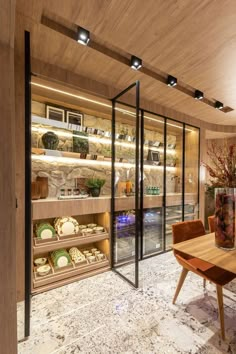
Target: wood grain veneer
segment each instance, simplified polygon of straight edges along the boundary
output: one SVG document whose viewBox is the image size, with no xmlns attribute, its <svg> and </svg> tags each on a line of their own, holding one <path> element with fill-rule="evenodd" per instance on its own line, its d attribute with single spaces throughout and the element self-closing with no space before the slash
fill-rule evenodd
<svg viewBox="0 0 236 354">
<path fill-rule="evenodd" d="M 207 235 L 201 236 L 194 239 L 182 242 L 172 245 L 172 249 L 180 251 L 184 253 L 208 262 L 221 268 L 236 274 L 236 250 L 226 251 L 219 248 L 215 246 L 215 232 Z"/>
<path fill-rule="evenodd" d="M 13 354 L 17 354 L 17 324 L 16 301 L 16 232 L 15 228 L 16 208 L 15 181 L 15 121 L 14 62 L 14 43 L 15 21 L 15 10 L 16 2 L 12 0 L 0 2 L 0 76 L 1 80 L 0 91 L 1 130 L 0 139 L 0 231 L 1 258 L 0 277 L 0 354 L 8 353 Z"/>
<path fill-rule="evenodd" d="M 32 201 L 32 210 L 33 220 L 47 219 L 65 215 L 74 215 L 72 216 L 81 215 L 89 215 L 110 212 L 110 197 L 100 197 L 98 198 L 90 198 L 78 200 L 62 200 L 52 199 L 40 200 Z M 117 197 L 115 204 L 115 210 L 117 211 L 133 209 L 134 207 L 134 197 Z M 144 208 L 162 207 L 163 203 L 163 196 L 160 195 L 156 196 L 144 196 Z M 167 195 L 167 206 L 180 205 L 182 201 L 182 197 L 181 193 L 175 193 Z M 186 193 L 185 200 L 186 203 L 197 203 L 197 195 L 193 193 Z M 103 219 L 108 217 L 108 215 L 99 217 Z M 107 218 L 105 222 L 107 226 L 108 224 Z M 101 223 L 103 226 L 103 222 L 101 219 Z"/>
</svg>

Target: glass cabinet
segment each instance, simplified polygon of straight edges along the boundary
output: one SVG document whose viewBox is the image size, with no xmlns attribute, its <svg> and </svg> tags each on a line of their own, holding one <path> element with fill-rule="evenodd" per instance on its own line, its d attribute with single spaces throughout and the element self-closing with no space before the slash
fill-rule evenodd
<svg viewBox="0 0 236 354">
<path fill-rule="evenodd" d="M 198 197 L 199 189 L 198 185 L 199 163 L 199 129 L 182 123 L 140 110 L 140 163 L 135 159 L 134 150 L 136 146 L 135 137 L 132 142 L 134 146 L 128 157 L 124 148 L 116 145 L 116 162 L 121 157 L 130 164 L 138 164 L 140 169 L 139 207 L 135 211 L 134 196 L 134 165 L 125 171 L 126 175 L 121 175 L 121 171 L 116 168 L 116 179 L 117 183 L 115 187 L 116 192 L 115 211 L 115 232 L 114 236 L 116 245 L 115 261 L 122 264 L 134 260 L 137 212 L 140 216 L 139 252 L 139 259 L 143 259 L 165 251 L 169 250 L 172 243 L 172 225 L 177 222 L 198 218 Z M 123 197 L 123 208 L 116 209 L 122 203 L 118 197 Z M 126 108 L 134 116 L 134 112 L 130 107 Z M 128 123 L 126 130 L 134 129 Z M 125 105 L 119 108 L 125 109 Z M 131 190 L 129 190 L 129 182 Z"/>
</svg>

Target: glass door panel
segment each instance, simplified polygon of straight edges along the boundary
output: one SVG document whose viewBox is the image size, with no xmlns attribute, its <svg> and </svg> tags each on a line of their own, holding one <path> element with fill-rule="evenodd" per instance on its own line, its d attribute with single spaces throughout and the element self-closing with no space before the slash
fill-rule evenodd
<svg viewBox="0 0 236 354">
<path fill-rule="evenodd" d="M 185 173 L 184 194 L 185 192 L 184 198 L 185 202 L 184 209 L 184 220 L 193 220 L 199 218 L 198 205 L 198 193 L 199 189 L 198 185 L 199 181 L 199 129 L 191 126 L 186 125 L 185 128 Z"/>
<path fill-rule="evenodd" d="M 183 220 L 183 197 L 182 190 L 183 168 L 183 124 L 167 119 L 166 124 L 166 151 L 165 155 L 166 171 L 165 181 L 166 185 L 166 196 L 165 203 L 166 207 L 165 214 L 165 250 L 169 249 L 172 242 L 172 224 Z"/>
<path fill-rule="evenodd" d="M 163 229 L 163 197 L 164 155 L 164 119 L 156 115 L 144 112 L 143 117 L 143 122 L 142 127 L 144 132 L 143 137 L 143 192 L 144 196 L 143 201 L 143 231 L 142 254 L 143 257 L 160 252 L 164 250 Z"/>
<path fill-rule="evenodd" d="M 113 100 L 112 135 L 112 229 L 112 246 L 113 250 L 112 265 L 113 269 L 134 286 L 138 288 L 138 269 L 139 251 L 140 229 L 140 134 L 139 97 L 139 82 L 137 82 L 124 91 Z M 125 100 L 131 100 L 132 107 L 124 104 Z M 131 97 L 135 97 L 133 103 Z"/>
</svg>

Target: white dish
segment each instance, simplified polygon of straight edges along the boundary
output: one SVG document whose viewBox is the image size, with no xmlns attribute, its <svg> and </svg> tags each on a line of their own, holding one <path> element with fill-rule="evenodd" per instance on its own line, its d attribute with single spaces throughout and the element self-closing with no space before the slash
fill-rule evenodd
<svg viewBox="0 0 236 354">
<path fill-rule="evenodd" d="M 89 228 L 85 228 L 87 229 L 83 229 L 81 232 L 83 233 L 81 234 L 88 235 L 93 233 L 93 229 Z"/>
<path fill-rule="evenodd" d="M 34 264 L 37 266 L 42 266 L 46 264 L 47 260 L 47 258 L 38 258 L 34 260 Z"/>
<path fill-rule="evenodd" d="M 86 226 L 91 229 L 92 229 L 98 225 L 94 223 L 91 223 Z"/>
<path fill-rule="evenodd" d="M 49 273 L 51 268 L 50 267 L 49 265 L 44 265 L 42 266 L 41 266 L 37 268 L 37 272 L 40 276 L 44 276 L 48 274 Z"/>
<path fill-rule="evenodd" d="M 79 229 L 79 225 L 77 221 L 77 220 L 72 217 L 62 217 L 55 220 L 55 228 L 59 236 L 64 236 L 78 233 Z"/>
<path fill-rule="evenodd" d="M 94 227 L 93 229 L 95 233 L 100 233 L 104 232 L 104 228 L 100 226 L 96 226 L 98 227 Z"/>
</svg>

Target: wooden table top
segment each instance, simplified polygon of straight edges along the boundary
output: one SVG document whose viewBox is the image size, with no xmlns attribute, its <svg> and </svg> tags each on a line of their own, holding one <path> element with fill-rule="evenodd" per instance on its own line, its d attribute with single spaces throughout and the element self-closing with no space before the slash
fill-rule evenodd
<svg viewBox="0 0 236 354">
<path fill-rule="evenodd" d="M 236 274 L 236 249 L 229 251 L 223 250 L 215 246 L 215 233 L 211 233 L 203 236 L 197 237 L 191 240 L 184 241 L 177 244 L 173 244 L 172 247 L 175 250 L 177 250 L 210 263 L 228 271 L 232 272 Z"/>
</svg>

